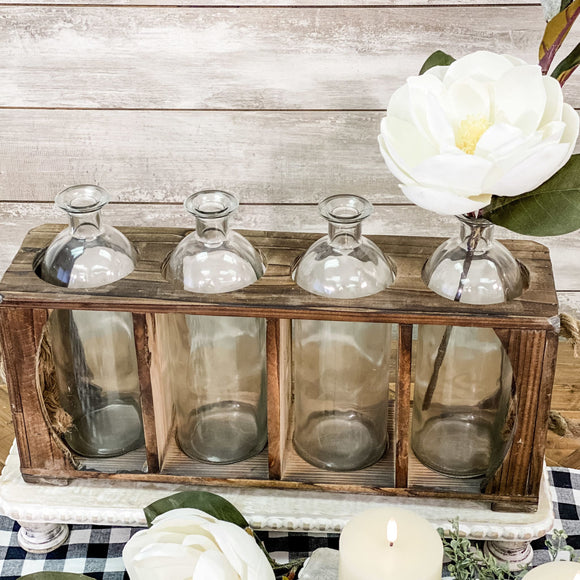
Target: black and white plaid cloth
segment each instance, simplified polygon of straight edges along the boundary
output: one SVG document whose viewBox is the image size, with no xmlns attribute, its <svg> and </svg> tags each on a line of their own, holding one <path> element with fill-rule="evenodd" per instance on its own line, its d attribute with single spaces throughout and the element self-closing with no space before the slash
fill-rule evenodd
<svg viewBox="0 0 580 580">
<path fill-rule="evenodd" d="M 20 548 L 17 541 L 18 523 L 0 515 L 0 579 L 15 580 L 26 574 L 46 570 L 81 573 L 97 580 L 128 580 L 122 561 L 122 551 L 126 542 L 139 528 L 72 525 L 70 536 L 66 544 L 51 553 L 43 555 L 30 554 Z M 550 479 L 556 499 L 554 506 L 556 519 L 555 528 L 564 530 L 569 535 L 568 544 L 576 550 L 576 554 L 580 557 L 580 471 L 561 468 L 550 468 Z M 318 547 L 338 548 L 338 534 L 270 532 L 261 532 L 260 536 L 264 541 L 268 550 L 276 560 L 281 561 L 307 556 Z M 533 541 L 535 566 L 550 560 L 543 539 Z"/>
</svg>

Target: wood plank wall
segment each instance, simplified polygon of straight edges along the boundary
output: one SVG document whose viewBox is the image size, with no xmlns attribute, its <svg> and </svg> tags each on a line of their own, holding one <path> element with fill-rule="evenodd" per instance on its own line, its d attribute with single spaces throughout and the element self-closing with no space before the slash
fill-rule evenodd
<svg viewBox="0 0 580 580">
<path fill-rule="evenodd" d="M 242 203 L 235 226 L 324 232 L 325 225 L 317 214 L 316 203 L 329 194 L 353 192 L 369 197 L 377 209 L 364 228 L 367 233 L 451 235 L 457 227 L 453 218 L 440 217 L 409 205 L 384 165 L 376 141 L 380 120 L 392 92 L 437 48 L 458 56 L 480 49 L 513 54 L 535 63 L 544 22 L 540 3 L 521 0 L 321 0 L 206 0 L 199 6 L 185 0 L 0 0 L 0 274 L 4 271 L 28 229 L 46 221 L 65 221 L 51 203 L 57 191 L 76 183 L 97 183 L 109 189 L 115 202 L 106 210 L 107 221 L 121 225 L 184 225 L 192 223 L 180 205 L 188 193 L 203 188 L 223 188 L 238 195 Z M 580 314 L 580 233 L 540 240 L 551 248 L 561 305 L 564 310 Z M 580 73 L 566 85 L 566 100 L 580 109 Z M 566 363 L 565 384 L 580 387 L 578 365 Z M 567 41 L 564 50 L 578 42 L 578 28 Z M 501 230 L 498 236 L 519 237 Z"/>
</svg>

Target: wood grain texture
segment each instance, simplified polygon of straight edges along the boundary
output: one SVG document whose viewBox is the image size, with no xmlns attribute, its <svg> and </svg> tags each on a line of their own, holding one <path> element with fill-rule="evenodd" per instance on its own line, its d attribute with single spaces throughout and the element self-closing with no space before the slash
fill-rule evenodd
<svg viewBox="0 0 580 580">
<path fill-rule="evenodd" d="M 404 324 L 399 326 L 398 361 L 398 380 L 396 392 L 395 411 L 395 424 L 396 428 L 395 445 L 396 456 L 395 461 L 395 487 L 407 487 L 408 483 L 409 461 L 409 449 L 411 401 L 411 382 L 412 360 L 413 326 Z"/>
<path fill-rule="evenodd" d="M 315 296 L 300 288 L 291 277 L 292 265 L 319 238 L 319 234 L 241 231 L 262 254 L 267 265 L 265 275 L 255 283 L 240 290 L 223 294 L 195 294 L 176 287 L 163 277 L 163 263 L 177 244 L 190 230 L 175 228 L 121 228 L 134 246 L 138 255 L 135 271 L 115 283 L 89 290 L 57 287 L 42 281 L 33 270 L 41 253 L 63 226 L 47 224 L 30 231 L 0 284 L 3 308 L 22 307 L 55 308 L 219 315 L 387 322 L 414 324 L 449 324 L 463 326 L 477 325 L 482 327 L 552 329 L 553 317 L 557 316 L 557 302 L 548 250 L 538 243 L 519 240 L 506 241 L 507 246 L 529 271 L 530 286 L 520 297 L 509 302 L 482 306 L 449 301 L 428 289 L 420 277 L 425 259 L 445 240 L 431 237 L 377 236 L 372 238 L 379 248 L 397 263 L 397 277 L 393 285 L 383 292 L 354 300 L 344 300 Z"/>
<path fill-rule="evenodd" d="M 149 473 L 155 473 L 159 471 L 159 453 L 157 441 L 156 423 L 154 405 L 154 398 L 152 390 L 151 365 L 150 334 L 147 322 L 147 316 L 144 314 L 133 314 L 134 336 L 139 380 L 141 409 L 146 450 L 147 454 L 147 468 Z"/>
<path fill-rule="evenodd" d="M 373 215 L 364 222 L 363 231 L 365 235 L 385 234 L 400 235 L 437 236 L 448 237 L 458 233 L 458 221 L 449 216 L 440 216 L 411 205 L 397 206 L 376 206 Z M 519 235 L 497 227 L 498 239 L 526 239 L 539 241 L 549 248 L 554 269 L 555 279 L 561 305 L 569 311 L 580 317 L 580 261 L 576 258 L 580 253 L 580 231 L 567 235 L 548 238 L 532 238 Z M 258 230 L 263 229 L 325 233 L 327 229 L 326 222 L 321 218 L 315 205 L 246 205 L 242 204 L 232 220 L 232 227 Z M 65 222 L 64 214 L 51 203 L 0 203 L 0 248 L 0 274 L 4 273 L 29 230 L 44 223 Z M 103 210 L 105 222 L 121 226 L 193 226 L 193 219 L 183 208 L 181 204 L 152 204 L 148 205 L 112 204 Z M 113 198 L 116 192 L 112 190 Z"/>
<path fill-rule="evenodd" d="M 8 388 L 11 404 L 18 447 L 22 466 L 41 469 L 48 468 L 57 471 L 69 469 L 68 463 L 55 443 L 41 407 L 43 403 L 40 398 L 36 384 L 36 357 L 47 315 L 45 310 L 3 310 L 0 314 L 0 338 L 3 352 Z"/>
<path fill-rule="evenodd" d="M 332 194 L 359 193 L 374 203 L 409 204 L 408 200 L 400 191 L 397 180 L 389 173 L 376 142 L 383 111 L 204 111 L 148 111 L 0 110 L 0 141 L 2 148 L 0 159 L 0 199 L 8 201 L 51 201 L 61 189 L 79 183 L 96 183 L 110 190 L 116 201 L 156 203 L 180 202 L 192 191 L 211 188 L 233 191 L 246 203 L 315 203 Z"/>
<path fill-rule="evenodd" d="M 282 434 L 282 425 L 286 418 L 282 416 L 281 405 L 282 394 L 281 389 L 280 363 L 281 347 L 280 325 L 281 319 L 267 319 L 266 330 L 267 389 L 267 403 L 268 453 L 269 475 L 271 479 L 280 479 L 282 472 L 282 460 L 284 453 L 284 446 L 285 438 Z"/>
<path fill-rule="evenodd" d="M 439 49 L 458 57 L 476 50 L 492 50 L 535 62 L 545 23 L 540 5 L 484 6 L 463 4 L 446 6 L 352 8 L 348 7 L 306 8 L 145 8 L 119 9 L 81 6 L 59 7 L 24 6 L 0 7 L 0 60 L 4 82 L 0 87 L 0 106 L 25 107 L 187 109 L 384 109 L 390 96 L 411 74 L 417 74 L 428 55 Z M 566 88 L 572 105 L 580 105 L 579 81 L 572 77 Z"/>
<path fill-rule="evenodd" d="M 257 6 L 261 7 L 282 6 L 339 6 L 343 5 L 352 6 L 428 6 L 433 7 L 465 4 L 465 0 L 356 0 L 356 2 L 352 0 L 258 0 L 205 0 L 199 5 L 208 6 Z M 191 7 L 191 0 L 84 0 L 82 5 L 93 6 L 108 6 L 137 7 L 150 6 L 158 8 L 163 6 L 168 8 L 180 6 Z M 60 6 L 79 5 L 79 0 L 25 0 L 2 0 L 0 6 L 23 5 Z M 503 6 L 520 5 L 539 5 L 539 3 L 527 0 L 477 0 L 479 5 Z"/>
<path fill-rule="evenodd" d="M 515 382 L 515 402 L 517 415 L 512 443 L 500 468 L 486 485 L 485 492 L 522 496 L 532 493 L 537 495 L 541 473 L 535 468 L 533 448 L 534 443 L 542 445 L 539 434 L 536 440 L 536 429 L 543 429 L 542 425 L 535 423 L 538 415 L 541 421 L 545 419 L 552 384 L 542 385 L 542 370 L 545 353 L 553 355 L 552 344 L 546 349 L 547 332 L 543 331 L 495 330 L 502 342 L 512 363 Z M 549 371 L 552 367 L 554 360 L 547 360 L 546 378 L 549 378 Z M 547 404 L 545 409 L 540 408 L 542 404 Z M 532 482 L 531 475 L 536 478 Z M 547 399 L 544 392 L 548 392 Z"/>
</svg>

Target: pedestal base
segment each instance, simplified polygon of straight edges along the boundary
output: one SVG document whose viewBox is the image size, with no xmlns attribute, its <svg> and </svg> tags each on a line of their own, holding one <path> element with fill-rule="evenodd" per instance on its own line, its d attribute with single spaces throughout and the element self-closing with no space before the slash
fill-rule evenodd
<svg viewBox="0 0 580 580">
<path fill-rule="evenodd" d="M 65 543 L 69 535 L 69 527 L 65 524 L 43 524 L 23 522 L 18 522 L 21 527 L 18 533 L 18 542 L 21 547 L 28 552 L 37 554 L 41 554 L 51 552 Z"/>
<path fill-rule="evenodd" d="M 533 550 L 529 542 L 516 542 L 494 541 L 487 541 L 484 546 L 484 551 L 485 555 L 491 555 L 501 562 L 507 564 L 510 571 L 518 571 L 526 565 L 531 563 L 533 558 Z"/>
</svg>

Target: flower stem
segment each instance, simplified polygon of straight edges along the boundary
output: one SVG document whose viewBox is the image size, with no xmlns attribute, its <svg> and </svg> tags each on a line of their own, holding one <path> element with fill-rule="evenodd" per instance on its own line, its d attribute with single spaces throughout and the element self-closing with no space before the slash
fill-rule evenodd
<svg viewBox="0 0 580 580">
<path fill-rule="evenodd" d="M 421 410 L 426 411 L 430 408 L 437 384 L 440 371 L 446 354 L 453 326 L 447 325 L 437 351 L 432 374 L 430 378 Z M 478 243 L 481 239 L 483 231 L 483 227 L 475 224 L 467 240 L 467 250 L 460 278 L 458 288 L 454 300 L 459 302 L 461 299 L 468 273 L 472 263 Z"/>
</svg>

